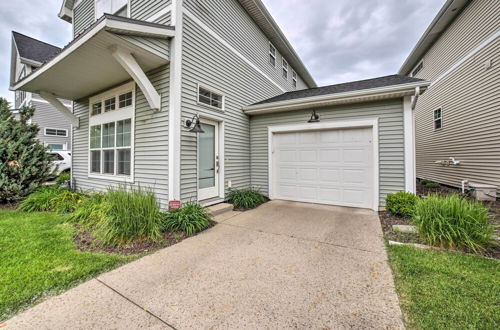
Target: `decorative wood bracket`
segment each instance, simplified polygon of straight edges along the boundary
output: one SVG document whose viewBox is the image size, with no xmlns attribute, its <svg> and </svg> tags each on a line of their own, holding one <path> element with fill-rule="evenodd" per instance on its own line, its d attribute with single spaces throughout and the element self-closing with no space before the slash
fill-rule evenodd
<svg viewBox="0 0 500 330">
<path fill-rule="evenodd" d="M 72 113 L 68 108 L 51 93 L 43 91 L 39 91 L 38 93 L 42 98 L 48 102 L 57 110 L 68 119 L 75 128 L 79 128 L 79 118 Z"/>
<path fill-rule="evenodd" d="M 155 111 L 161 111 L 161 97 L 152 84 L 148 78 L 131 53 L 115 45 L 109 48 L 113 56 L 116 60 L 127 72 L 134 80 L 137 84 L 145 96 L 151 108 Z"/>
</svg>

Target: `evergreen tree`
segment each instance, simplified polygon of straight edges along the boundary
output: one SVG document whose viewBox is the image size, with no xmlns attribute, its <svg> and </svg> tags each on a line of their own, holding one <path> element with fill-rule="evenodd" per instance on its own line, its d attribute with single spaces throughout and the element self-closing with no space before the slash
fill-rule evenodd
<svg viewBox="0 0 500 330">
<path fill-rule="evenodd" d="M 51 164 L 52 156 L 47 153 L 47 148 L 36 137 L 38 133 L 39 129 L 38 125 L 28 123 L 33 116 L 35 109 L 32 107 L 24 107 L 19 110 L 19 120 L 16 120 L 6 99 L 0 97 L 0 202 L 13 202 L 21 199 L 27 196 L 40 186 L 50 175 L 52 171 Z"/>
</svg>

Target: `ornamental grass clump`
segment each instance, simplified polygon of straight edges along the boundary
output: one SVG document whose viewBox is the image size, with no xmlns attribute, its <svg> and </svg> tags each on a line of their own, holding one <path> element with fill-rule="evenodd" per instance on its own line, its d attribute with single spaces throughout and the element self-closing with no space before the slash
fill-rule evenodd
<svg viewBox="0 0 500 330">
<path fill-rule="evenodd" d="M 441 196 L 434 194 L 424 199 L 420 200 L 416 205 L 413 221 L 423 239 L 431 245 L 468 251 L 478 252 L 486 249 L 491 245 L 493 233 L 493 228 L 488 219 L 488 211 L 481 202 L 473 200 L 467 200 L 455 194 L 446 196 Z"/>
<path fill-rule="evenodd" d="M 386 209 L 392 214 L 400 217 L 409 218 L 413 216 L 416 204 L 419 199 L 415 194 L 403 191 L 393 194 L 388 194 L 386 200 Z"/>
<path fill-rule="evenodd" d="M 81 194 L 64 189 L 54 185 L 55 186 L 48 186 L 39 188 L 38 190 L 28 196 L 20 205 L 20 210 L 26 212 L 49 212 L 68 213 L 72 212 L 76 209 L 79 202 L 83 197 Z"/>
<path fill-rule="evenodd" d="M 170 232 L 183 232 L 188 235 L 192 235 L 209 227 L 211 218 L 207 210 L 202 206 L 193 202 L 189 202 L 179 209 L 172 210 L 164 214 L 163 221 L 163 229 Z"/>
<path fill-rule="evenodd" d="M 232 204 L 235 209 L 242 210 L 246 210 L 255 208 L 260 205 L 266 202 L 267 200 L 265 196 L 261 194 L 259 190 L 251 187 L 252 188 L 241 189 L 237 189 L 230 191 L 227 197 L 228 202 Z"/>
</svg>

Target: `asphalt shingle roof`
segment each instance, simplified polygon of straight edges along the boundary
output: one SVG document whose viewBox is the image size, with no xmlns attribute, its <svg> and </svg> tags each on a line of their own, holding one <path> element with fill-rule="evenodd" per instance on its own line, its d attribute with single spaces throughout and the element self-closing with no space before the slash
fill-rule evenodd
<svg viewBox="0 0 500 330">
<path fill-rule="evenodd" d="M 254 104 L 255 105 L 278 102 L 310 97 L 332 94 L 349 92 L 354 91 L 377 88 L 423 81 L 425 80 L 401 75 L 391 75 L 387 76 L 363 80 L 332 85 L 289 92 L 264 100 Z"/>
<path fill-rule="evenodd" d="M 47 61 L 52 58 L 61 51 L 61 48 L 52 45 L 13 31 L 12 33 L 19 53 L 20 57 L 24 58 L 38 62 L 43 63 Z"/>
</svg>

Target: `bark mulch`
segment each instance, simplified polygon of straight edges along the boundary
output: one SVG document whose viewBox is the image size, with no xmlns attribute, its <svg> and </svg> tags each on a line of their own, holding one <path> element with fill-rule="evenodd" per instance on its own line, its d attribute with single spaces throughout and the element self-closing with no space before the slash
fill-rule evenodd
<svg viewBox="0 0 500 330">
<path fill-rule="evenodd" d="M 0 210 L 16 210 L 18 208 L 18 204 L 12 203 L 0 203 Z"/>
</svg>

